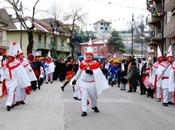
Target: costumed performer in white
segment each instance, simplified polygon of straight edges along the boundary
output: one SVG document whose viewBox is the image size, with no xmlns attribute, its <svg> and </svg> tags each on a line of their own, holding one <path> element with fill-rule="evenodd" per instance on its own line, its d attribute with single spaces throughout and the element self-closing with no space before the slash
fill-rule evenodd
<svg viewBox="0 0 175 130">
<path fill-rule="evenodd" d="M 81 102 L 82 108 L 82 112 L 81 116 L 87 116 L 87 104 L 88 98 L 90 98 L 91 106 L 94 111 L 94 112 L 98 113 L 100 112 L 97 106 L 97 99 L 98 95 L 100 95 L 102 91 L 108 88 L 109 88 L 108 82 L 104 75 L 103 74 L 100 68 L 100 66 L 98 62 L 94 60 L 93 59 L 93 51 L 91 39 L 90 38 L 89 45 L 85 54 L 85 58 L 80 64 L 79 69 L 75 76 L 72 79 L 70 83 L 73 85 L 75 85 L 78 79 L 78 82 L 80 89 L 82 95 Z"/>
</svg>

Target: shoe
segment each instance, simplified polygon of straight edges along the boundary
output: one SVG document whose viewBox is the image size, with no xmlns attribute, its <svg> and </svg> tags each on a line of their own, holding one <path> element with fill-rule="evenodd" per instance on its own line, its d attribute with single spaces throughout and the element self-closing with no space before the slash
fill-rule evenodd
<svg viewBox="0 0 175 130">
<path fill-rule="evenodd" d="M 11 110 L 11 106 L 7 106 L 7 111 L 10 111 Z"/>
<path fill-rule="evenodd" d="M 158 97 L 157 102 L 161 102 L 161 99 L 159 98 Z"/>
<path fill-rule="evenodd" d="M 78 100 L 78 98 L 76 97 L 72 97 L 76 100 Z"/>
<path fill-rule="evenodd" d="M 97 106 L 91 108 L 95 111 L 93 112 L 99 113 L 100 112 L 98 108 L 97 107 Z"/>
<path fill-rule="evenodd" d="M 20 104 L 25 105 L 25 102 L 24 101 L 20 101 Z"/>
<path fill-rule="evenodd" d="M 20 104 L 20 102 L 17 102 L 10 107 L 13 108 L 16 106 L 19 106 Z"/>
<path fill-rule="evenodd" d="M 128 90 L 128 92 L 132 92 L 132 90 Z"/>
<path fill-rule="evenodd" d="M 48 84 L 48 82 L 45 83 Z"/>
<path fill-rule="evenodd" d="M 168 105 L 168 103 L 163 103 L 163 106 L 167 107 Z"/>
<path fill-rule="evenodd" d="M 168 104 L 173 105 L 173 102 L 168 102 Z"/>
<path fill-rule="evenodd" d="M 82 112 L 81 116 L 87 116 L 87 112 Z"/>
<path fill-rule="evenodd" d="M 61 89 L 64 93 L 64 87 L 61 87 Z"/>
<path fill-rule="evenodd" d="M 51 85 L 53 82 L 54 81 L 51 81 Z"/>
</svg>

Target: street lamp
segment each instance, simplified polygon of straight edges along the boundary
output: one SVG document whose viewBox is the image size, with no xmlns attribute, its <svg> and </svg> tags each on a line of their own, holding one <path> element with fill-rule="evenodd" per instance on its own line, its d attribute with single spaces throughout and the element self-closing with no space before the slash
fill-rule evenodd
<svg viewBox="0 0 175 130">
<path fill-rule="evenodd" d="M 143 43 L 145 38 L 142 36 L 140 37 L 141 41 L 141 56 L 143 59 Z"/>
<path fill-rule="evenodd" d="M 131 41 L 132 39 L 131 44 L 131 54 L 133 57 L 133 41 L 134 29 L 134 16 L 132 12 L 132 21 L 131 25 L 132 23 L 131 28 Z"/>
<path fill-rule="evenodd" d="M 20 3 L 19 11 L 18 11 L 20 22 L 20 45 L 22 50 L 22 22 L 21 24 L 22 20 L 21 21 L 23 13 L 22 8 L 23 8 L 22 5 L 22 0 Z"/>
</svg>

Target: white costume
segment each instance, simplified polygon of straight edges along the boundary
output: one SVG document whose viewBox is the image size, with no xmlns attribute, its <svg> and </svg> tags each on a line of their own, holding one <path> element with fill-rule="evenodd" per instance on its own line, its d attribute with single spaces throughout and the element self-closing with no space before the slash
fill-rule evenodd
<svg viewBox="0 0 175 130">
<path fill-rule="evenodd" d="M 8 53 L 7 51 L 8 56 L 10 56 L 14 58 L 14 60 L 10 62 L 7 61 L 7 62 L 4 66 L 2 77 L 3 80 L 5 80 L 5 84 L 7 89 L 7 99 L 6 103 L 7 107 L 11 107 L 15 102 L 16 99 L 20 99 L 20 100 L 25 98 L 25 92 L 26 91 L 22 92 L 19 90 L 17 93 L 17 88 L 24 88 L 30 85 L 30 83 L 24 69 L 19 61 L 15 60 L 15 55 L 16 57 L 17 51 L 16 44 L 11 43 L 9 46 Z M 19 96 L 18 94 L 19 91 Z"/>
<path fill-rule="evenodd" d="M 82 110 L 83 112 L 87 112 L 87 101 L 89 97 L 90 99 L 92 108 L 96 107 L 97 105 L 97 99 L 98 95 L 100 95 L 102 91 L 108 88 L 109 88 L 108 82 L 104 75 L 103 74 L 98 63 L 98 62 L 93 60 L 89 61 L 85 59 L 80 64 L 79 69 L 76 74 L 72 79 L 70 83 L 75 80 L 79 80 L 77 82 L 77 86 L 79 86 L 81 91 L 82 97 Z M 92 53 L 93 55 L 93 48 L 90 46 L 89 46 L 86 53 Z M 93 72 L 92 74 L 86 73 L 90 70 L 92 72 Z M 76 87 L 75 85 L 75 89 L 76 91 Z"/>
<path fill-rule="evenodd" d="M 175 61 L 172 66 L 172 69 L 170 70 L 169 81 L 169 92 L 175 92 Z"/>
<path fill-rule="evenodd" d="M 47 62 L 47 60 L 45 64 L 46 66 L 45 70 L 46 72 L 46 84 L 50 78 L 50 81 L 52 84 L 53 80 L 53 74 L 55 69 L 55 65 L 53 61 L 52 61 Z M 50 50 L 48 53 L 48 58 L 50 58 L 50 60 L 53 60 L 51 59 Z"/>
<path fill-rule="evenodd" d="M 156 98 L 160 100 L 162 96 L 161 95 L 162 84 L 161 73 L 161 64 L 160 66 L 161 62 L 160 64 L 158 61 L 154 63 L 153 66 L 153 72 L 155 77 L 154 78 L 154 86 L 156 90 L 155 94 L 156 92 Z M 162 54 L 158 45 L 157 52 L 157 58 L 163 57 L 162 56 Z"/>
<path fill-rule="evenodd" d="M 169 83 L 170 79 L 169 75 L 170 77 L 170 72 L 172 69 L 172 64 L 167 61 L 165 61 L 161 63 L 161 68 L 160 66 L 161 74 L 162 82 L 163 96 L 163 102 L 164 104 L 168 104 L 168 102 L 172 102 L 172 96 L 171 92 L 169 92 L 170 85 Z M 172 53 L 171 45 L 170 44 L 167 55 L 166 57 L 173 56 Z"/>
</svg>

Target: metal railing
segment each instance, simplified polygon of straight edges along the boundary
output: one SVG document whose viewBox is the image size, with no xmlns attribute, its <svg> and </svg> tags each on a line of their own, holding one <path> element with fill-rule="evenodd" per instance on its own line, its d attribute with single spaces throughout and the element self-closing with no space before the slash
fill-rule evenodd
<svg viewBox="0 0 175 130">
<path fill-rule="evenodd" d="M 5 40 L 0 40 L 0 47 L 3 48 L 8 48 L 8 46 L 10 42 L 11 41 Z"/>
</svg>

